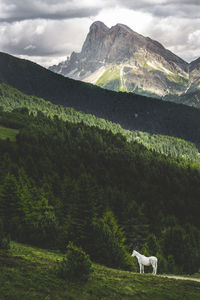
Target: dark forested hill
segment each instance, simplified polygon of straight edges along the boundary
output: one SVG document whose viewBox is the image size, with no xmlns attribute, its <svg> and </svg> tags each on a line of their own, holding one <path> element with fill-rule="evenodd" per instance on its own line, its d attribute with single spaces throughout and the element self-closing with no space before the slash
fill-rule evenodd
<svg viewBox="0 0 200 300">
<path fill-rule="evenodd" d="M 3 223 L 6 233 L 16 240 L 41 246 L 63 249 L 70 240 L 84 248 L 91 256 L 94 261 L 116 267 L 128 267 L 128 261 L 125 255 L 125 243 L 129 250 L 134 247 L 149 255 L 156 254 L 159 258 L 159 272 L 195 272 L 199 269 L 200 223 L 199 215 L 200 211 L 199 201 L 200 197 L 200 177 L 199 168 L 193 166 L 185 160 L 179 160 L 156 153 L 135 142 L 128 143 L 122 135 L 118 134 L 114 135 L 109 131 L 87 126 L 82 123 L 76 124 L 64 122 L 56 117 L 52 120 L 39 113 L 37 117 L 30 115 L 26 109 L 19 109 L 12 112 L 0 112 L 0 120 L 2 125 L 11 128 L 6 132 L 4 127 L 4 139 L 0 139 L 0 219 Z M 17 127 L 18 131 L 11 130 Z"/>
<path fill-rule="evenodd" d="M 0 106 L 4 111 L 9 111 L 26 108 L 29 112 L 29 114 L 37 115 L 41 112 L 52 119 L 55 116 L 64 121 L 68 121 L 74 123 L 83 123 L 89 126 L 93 126 L 110 131 L 115 134 L 119 133 L 126 137 L 127 141 L 136 141 L 144 145 L 148 148 L 167 155 L 171 155 L 174 157 L 188 158 L 194 161 L 200 161 L 199 152 L 197 146 L 193 143 L 180 139 L 180 138 L 157 134 L 151 134 L 146 132 L 135 130 L 128 130 L 124 129 L 118 124 L 95 116 L 91 114 L 87 114 L 83 112 L 75 110 L 74 108 L 65 107 L 53 104 L 51 102 L 35 96 L 29 96 L 6 84 L 2 83 L 0 86 Z M 1 119 L 0 122 L 6 125 L 8 120 Z M 17 122 L 15 127 L 18 128 Z M 2 134 L 3 137 L 4 132 Z"/>
<path fill-rule="evenodd" d="M 95 86 L 63 77 L 52 72 L 34 63 L 24 60 L 19 59 L 4 53 L 0 53 L 0 81 L 8 84 L 30 95 L 41 97 L 54 103 L 75 108 L 115 122 L 127 129 L 135 129 L 151 133 L 155 133 L 179 137 L 196 143 L 199 147 L 200 127 L 200 111 L 194 108 L 167 102 L 163 102 L 159 100 L 121 92 L 118 93 L 102 89 Z"/>
</svg>

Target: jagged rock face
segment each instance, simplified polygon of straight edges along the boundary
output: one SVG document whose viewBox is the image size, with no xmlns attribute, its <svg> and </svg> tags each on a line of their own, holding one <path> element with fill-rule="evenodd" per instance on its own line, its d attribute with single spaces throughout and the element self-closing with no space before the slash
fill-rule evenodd
<svg viewBox="0 0 200 300">
<path fill-rule="evenodd" d="M 90 59 L 95 57 L 97 61 L 98 60 L 101 60 L 104 55 L 103 51 L 101 50 L 102 46 L 102 39 L 103 41 L 109 29 L 107 26 L 100 22 L 96 22 L 91 25 L 89 34 L 87 35 L 86 40 L 83 45 L 82 50 L 80 55 L 81 59 L 85 59 L 90 60 Z"/>
<path fill-rule="evenodd" d="M 189 66 L 190 66 L 190 71 L 196 70 L 200 71 L 200 56 L 199 58 L 192 62 L 191 62 Z"/>
<path fill-rule="evenodd" d="M 137 33 L 125 25 L 119 24 L 109 28 L 103 23 L 98 21 L 92 24 L 89 31 L 80 53 L 72 53 L 70 59 L 56 66 L 50 67 L 50 70 L 71 78 L 93 83 L 108 89 L 126 91 L 146 95 L 150 95 L 158 97 L 166 97 L 172 95 L 179 95 L 185 94 L 192 89 L 193 92 L 199 85 L 200 59 L 189 64 L 165 48 L 158 42 Z"/>
<path fill-rule="evenodd" d="M 198 58 L 198 59 L 190 63 L 189 67 L 190 73 L 189 71 L 190 77 L 190 86 L 188 90 L 188 91 L 191 90 L 200 89 L 200 58 Z"/>
</svg>

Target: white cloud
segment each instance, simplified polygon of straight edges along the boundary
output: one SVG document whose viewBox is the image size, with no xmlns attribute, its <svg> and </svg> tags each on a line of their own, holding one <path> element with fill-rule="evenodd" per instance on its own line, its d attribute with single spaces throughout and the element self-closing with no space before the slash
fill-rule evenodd
<svg viewBox="0 0 200 300">
<path fill-rule="evenodd" d="M 153 16 L 152 18 L 151 14 L 138 11 L 135 11 L 117 6 L 115 8 L 105 9 L 100 12 L 96 17 L 92 19 L 93 21 L 100 20 L 106 24 L 109 27 L 116 25 L 117 23 L 121 23 L 126 25 L 128 26 L 133 30 L 139 33 L 145 32 L 146 30 L 153 21 Z"/>
<path fill-rule="evenodd" d="M 83 43 L 86 36 L 85 33 L 88 29 L 91 21 L 87 19 L 75 19 L 71 21 L 69 20 L 63 20 L 62 22 L 54 20 L 34 20 L 30 22 L 29 20 L 9 24 L 5 24 L 0 27 L 0 33 L 1 37 L 0 42 L 0 47 L 1 51 L 7 52 L 16 55 L 25 55 L 37 57 L 48 56 L 62 56 L 70 54 L 73 51 L 80 51 L 82 43 Z"/>
<path fill-rule="evenodd" d="M 199 50 L 200 48 L 200 41 L 199 30 L 196 28 L 200 28 L 200 19 L 193 19 L 181 18 L 177 19 L 176 17 L 172 16 L 164 19 L 154 18 L 152 24 L 146 30 L 146 34 L 152 38 L 158 40 L 167 48 L 173 52 L 177 55 L 189 62 L 200 56 Z"/>
<path fill-rule="evenodd" d="M 27 46 L 23 49 L 26 50 L 30 50 L 31 49 L 32 50 L 36 48 L 36 46 L 30 44 L 30 45 Z"/>
<path fill-rule="evenodd" d="M 67 56 L 50 56 L 52 55 L 46 56 L 36 56 L 20 55 L 15 55 L 18 57 L 22 59 L 26 59 L 33 62 L 37 62 L 39 64 L 47 68 L 50 66 L 55 65 L 56 65 L 62 61 L 65 61 L 67 58 Z"/>
</svg>

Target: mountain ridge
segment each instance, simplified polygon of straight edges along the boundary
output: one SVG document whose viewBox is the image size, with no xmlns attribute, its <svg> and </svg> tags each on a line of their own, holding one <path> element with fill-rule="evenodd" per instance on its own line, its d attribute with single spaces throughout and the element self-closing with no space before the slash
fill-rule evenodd
<svg viewBox="0 0 200 300">
<path fill-rule="evenodd" d="M 100 88 L 91 84 L 73 80 L 52 72 L 32 62 L 14 57 L 4 53 L 0 53 L 0 82 L 5 83 L 21 91 L 26 94 L 36 96 L 52 102 L 52 103 L 69 107 L 73 107 L 77 110 L 92 114 L 98 117 L 120 124 L 124 129 L 145 131 L 151 134 L 159 134 L 179 137 L 195 143 L 199 149 L 200 145 L 199 139 L 200 133 L 199 117 L 200 111 L 195 108 L 160 100 L 129 93 L 116 92 Z"/>
<path fill-rule="evenodd" d="M 174 102 L 182 103 L 181 95 L 185 96 L 188 91 L 190 92 L 190 86 L 193 86 L 193 81 L 196 82 L 194 86 L 196 90 L 200 89 L 200 82 L 199 84 L 200 73 L 196 72 L 196 77 L 190 75 L 195 68 L 199 61 L 198 59 L 190 63 L 185 61 L 166 48 L 159 42 L 148 37 L 144 37 L 127 26 L 119 23 L 109 29 L 102 21 L 96 21 L 90 27 L 89 32 L 84 42 L 80 53 L 73 52 L 68 60 L 59 64 L 58 66 L 53 66 L 48 69 L 63 75 L 74 79 L 92 83 L 111 90 L 133 92 L 138 94 L 152 96 L 160 98 L 166 98 L 166 100 L 173 101 L 171 96 L 174 96 Z"/>
<path fill-rule="evenodd" d="M 186 158 L 200 163 L 199 152 L 195 144 L 179 138 L 154 134 L 152 135 L 146 132 L 123 129 L 118 123 L 114 123 L 104 119 L 96 117 L 93 115 L 78 111 L 73 108 L 66 107 L 54 104 L 41 98 L 37 98 L 36 96 L 29 96 L 10 86 L 4 83 L 0 85 L 0 104 L 1 110 L 5 112 L 18 111 L 24 112 L 29 111 L 29 114 L 36 115 L 43 113 L 46 116 L 52 119 L 56 116 L 57 117 L 65 122 L 84 124 L 87 126 L 96 127 L 105 130 L 110 131 L 115 134 L 122 134 L 129 142 L 134 141 L 144 145 L 146 148 L 161 153 L 175 157 Z M 7 138 L 14 139 L 16 135 L 16 129 L 12 129 L 10 135 L 6 128 L 2 129 L 1 125 L 7 125 L 7 119 L 0 118 L 0 138 Z M 20 121 L 12 123 L 13 128 L 20 128 Z M 200 139 L 196 138 L 196 143 L 200 143 Z"/>
</svg>

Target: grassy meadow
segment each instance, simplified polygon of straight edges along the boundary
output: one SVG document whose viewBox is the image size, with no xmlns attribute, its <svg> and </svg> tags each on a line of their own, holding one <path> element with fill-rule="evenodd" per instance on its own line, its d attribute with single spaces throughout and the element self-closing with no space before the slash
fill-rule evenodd
<svg viewBox="0 0 200 300">
<path fill-rule="evenodd" d="M 8 128 L 3 126 L 0 126 L 0 139 L 10 139 L 10 141 L 14 141 L 16 140 L 16 136 L 19 132 L 19 130 L 15 129 Z"/>
<path fill-rule="evenodd" d="M 191 281 L 186 281 L 164 278 L 147 274 L 142 275 L 126 271 L 108 268 L 97 264 L 93 265 L 93 271 L 87 283 L 80 282 L 72 283 L 59 278 L 56 274 L 56 266 L 58 261 L 62 260 L 63 255 L 58 252 L 51 251 L 12 242 L 10 251 L 0 250 L 0 283 L 0 299 L 24 299 L 44 299 L 48 300 L 67 299 L 110 299 L 165 299 L 192 299 L 190 300 L 200 299 L 200 283 Z"/>
</svg>

